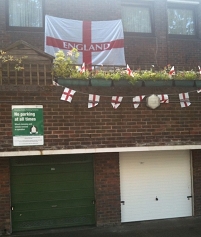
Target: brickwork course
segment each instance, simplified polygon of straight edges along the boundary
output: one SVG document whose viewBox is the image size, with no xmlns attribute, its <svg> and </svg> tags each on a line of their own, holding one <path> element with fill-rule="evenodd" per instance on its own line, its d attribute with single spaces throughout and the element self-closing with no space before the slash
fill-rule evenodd
<svg viewBox="0 0 201 237">
<path fill-rule="evenodd" d="M 56 87 L 51 84 L 51 78 L 47 78 L 48 83 L 44 85 L 30 85 L 29 80 L 25 78 L 24 82 L 20 85 L 4 84 L 0 86 L 0 155 L 0 193 L 0 233 L 12 232 L 12 223 L 10 209 L 11 196 L 10 177 L 10 162 L 12 155 L 9 158 L 8 153 L 17 155 L 34 151 L 58 151 L 82 149 L 86 149 L 113 148 L 125 148 L 170 146 L 201 145 L 201 111 L 200 107 L 201 99 L 196 87 L 137 87 L 133 86 L 127 87 L 117 87 L 113 86 L 108 88 L 87 86 L 85 87 L 71 86 L 76 92 L 71 103 L 60 100 L 64 87 Z M 140 68 L 149 69 L 152 64 L 157 68 L 162 68 L 168 64 L 174 65 L 178 69 L 191 69 L 201 65 L 201 24 L 197 24 L 198 38 L 189 39 L 177 38 L 170 38 L 167 33 L 167 0 L 154 0 L 153 4 L 154 20 L 153 18 L 154 36 L 131 36 L 125 35 L 125 50 L 126 62 L 134 69 Z M 94 178 L 96 205 L 96 226 L 119 225 L 121 221 L 119 153 L 115 152 L 94 153 Z M 49 0 L 44 2 L 44 10 L 46 14 L 58 17 L 80 20 L 112 20 L 121 18 L 121 0 L 105 0 L 101 1 L 95 0 L 69 0 L 67 5 L 65 0 Z M 12 105 L 43 105 L 44 125 L 44 146 L 13 147 L 11 108 Z M 44 31 L 16 31 L 8 30 L 6 20 L 6 0 L 0 0 L 0 50 L 19 40 L 23 40 L 39 49 L 44 50 Z M 193 207 L 195 216 L 201 216 L 201 149 L 192 150 L 192 174 L 194 197 Z M 147 107 L 145 98 L 137 109 L 134 109 L 132 98 L 138 95 L 150 95 L 169 94 L 170 103 L 160 105 L 157 109 L 153 110 Z M 191 105 L 186 108 L 181 108 L 178 93 L 189 92 Z M 99 105 L 91 109 L 87 108 L 89 94 L 101 95 Z M 115 95 L 124 97 L 120 106 L 116 110 L 111 107 L 111 97 Z M 201 22 L 201 3 L 197 10 L 198 22 Z"/>
</svg>

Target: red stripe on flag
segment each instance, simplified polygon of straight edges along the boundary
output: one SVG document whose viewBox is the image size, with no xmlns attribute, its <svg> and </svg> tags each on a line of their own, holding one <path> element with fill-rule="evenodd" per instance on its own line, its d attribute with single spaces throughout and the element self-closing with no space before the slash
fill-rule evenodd
<svg viewBox="0 0 201 237">
<path fill-rule="evenodd" d="M 89 47 L 90 49 L 91 43 L 91 37 L 92 39 L 91 32 L 91 21 L 83 21 L 83 44 L 86 45 L 87 50 Z M 83 54 L 83 62 L 87 63 L 85 64 L 90 64 L 91 66 L 92 62 L 92 53 L 89 51 L 84 51 Z"/>
<path fill-rule="evenodd" d="M 92 52 L 99 52 L 116 48 L 123 48 L 124 46 L 124 40 L 122 39 L 117 40 L 109 42 L 97 43 L 91 43 L 90 48 L 86 48 L 86 46 L 82 43 L 66 41 L 58 39 L 57 39 L 47 36 L 46 39 L 46 45 L 66 50 L 70 50 L 73 48 L 77 48 L 79 52 L 83 52 L 87 51 Z M 105 49 L 101 46 L 104 44 L 108 46 L 106 49 Z M 96 46 L 98 45 L 99 47 Z"/>
<path fill-rule="evenodd" d="M 96 101 L 96 95 L 93 95 L 93 99 L 92 104 L 94 108 Z"/>
<path fill-rule="evenodd" d="M 69 90 L 68 92 L 64 92 L 62 93 L 66 96 L 65 100 L 67 101 L 69 97 L 72 97 L 71 91 L 73 90 Z"/>
<path fill-rule="evenodd" d="M 115 104 L 119 103 L 118 99 L 119 101 L 119 97 L 118 95 L 114 101 L 112 98 L 112 103 L 116 103 Z"/>
<path fill-rule="evenodd" d="M 182 94 L 183 96 L 185 107 L 189 106 L 187 105 L 185 93 Z"/>
</svg>

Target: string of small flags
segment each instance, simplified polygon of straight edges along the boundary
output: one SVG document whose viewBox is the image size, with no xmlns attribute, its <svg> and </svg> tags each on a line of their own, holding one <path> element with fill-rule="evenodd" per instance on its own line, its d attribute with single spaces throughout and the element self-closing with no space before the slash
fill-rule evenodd
<svg viewBox="0 0 201 237">
<path fill-rule="evenodd" d="M 65 87 L 60 99 L 61 100 L 66 101 L 70 103 L 72 102 L 73 97 L 76 92 L 76 91 L 69 88 Z M 190 106 L 191 104 L 189 97 L 189 92 L 184 92 L 186 93 L 179 93 L 179 98 L 180 104 L 182 108 Z M 92 108 L 97 106 L 99 104 L 101 96 L 100 95 L 90 94 L 89 93 L 88 102 L 88 108 Z M 120 105 L 123 99 L 123 96 L 112 96 L 111 100 L 111 104 L 114 109 L 117 109 Z M 133 105 L 136 110 L 145 97 L 147 95 L 139 95 L 141 96 L 137 96 L 133 97 Z M 170 102 L 169 99 L 169 95 L 167 94 L 160 94 L 162 95 L 158 95 L 161 104 L 166 104 Z M 196 93 L 201 93 L 201 89 L 200 89 L 196 91 L 198 92 Z M 58 82 L 54 85 L 58 86 Z M 129 96 L 124 96 L 127 97 Z"/>
<path fill-rule="evenodd" d="M 61 100 L 71 103 L 74 95 L 76 91 L 69 88 L 65 87 L 60 99 Z M 191 104 L 190 100 L 189 95 L 190 92 L 187 92 L 183 93 L 179 93 L 179 99 L 181 107 L 182 108 L 190 106 Z M 89 93 L 88 102 L 88 108 L 92 108 L 97 106 L 99 104 L 100 100 L 100 95 L 90 94 Z M 124 97 L 120 96 L 112 96 L 111 100 L 111 104 L 114 109 L 117 109 L 120 105 Z M 139 95 L 141 96 L 137 96 L 133 97 L 133 105 L 135 109 L 137 109 L 142 101 L 145 97 L 147 95 Z M 169 103 L 169 95 L 167 94 L 160 94 L 162 95 L 158 95 L 161 104 L 165 104 Z M 127 63 L 127 74 L 131 76 L 134 76 L 131 69 L 130 68 Z M 174 65 L 170 70 L 169 75 L 169 77 L 172 77 L 172 75 L 175 75 Z M 81 73 L 85 72 L 86 68 L 85 67 L 85 63 L 83 63 L 80 72 Z M 61 86 L 55 81 L 53 81 L 53 85 L 57 86 Z M 197 93 L 201 93 L 201 89 L 197 89 Z M 201 74 L 201 70 L 200 66 L 198 66 L 200 74 Z M 130 96 L 123 96 L 126 97 L 132 97 Z M 195 91 L 190 91 L 193 92 Z M 84 94 L 86 93 L 81 93 Z M 102 96 L 105 97 L 107 96 Z"/>
</svg>

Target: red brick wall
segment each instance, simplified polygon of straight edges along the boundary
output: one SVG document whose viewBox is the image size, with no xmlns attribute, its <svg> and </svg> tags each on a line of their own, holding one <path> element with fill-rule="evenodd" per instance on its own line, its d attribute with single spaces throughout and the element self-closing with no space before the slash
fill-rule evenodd
<svg viewBox="0 0 201 237">
<path fill-rule="evenodd" d="M 201 42 L 199 38 L 201 35 L 201 24 L 199 23 L 201 18 L 201 3 L 197 10 L 198 18 L 198 38 L 194 39 L 178 38 L 174 39 L 170 38 L 167 34 L 167 0 L 157 0 L 152 2 L 154 15 L 153 20 L 154 32 L 154 36 L 150 37 L 138 36 L 125 36 L 125 46 L 126 60 L 130 67 L 135 69 L 140 67 L 144 69 L 149 69 L 153 65 L 158 68 L 162 68 L 168 64 L 174 65 L 176 69 L 188 69 L 196 68 L 201 62 Z M 121 18 L 121 1 L 119 0 L 102 1 L 92 0 L 87 1 L 83 0 L 69 0 L 67 5 L 65 0 L 49 0 L 45 2 L 45 14 L 64 18 L 80 20 L 112 20 Z M 40 32 L 22 31 L 8 31 L 6 28 L 6 17 L 5 2 L 8 0 L 2 0 L 0 3 L 0 48 L 6 47 L 9 44 L 21 39 L 39 48 L 44 49 L 44 31 Z"/>
<path fill-rule="evenodd" d="M 197 93 L 195 88 L 184 88 L 172 87 L 168 88 L 128 87 L 124 88 L 112 87 L 108 88 L 98 87 L 82 87 L 73 88 L 78 91 L 73 98 L 72 103 L 61 101 L 60 98 L 64 88 L 53 86 L 0 86 L 0 99 L 1 103 L 0 116 L 1 117 L 0 124 L 0 151 L 9 151 L 20 150 L 12 145 L 11 105 L 16 104 L 20 105 L 27 104 L 40 104 L 44 106 L 44 135 L 45 142 L 44 146 L 36 147 L 23 147 L 22 150 L 49 149 L 64 149 L 114 147 L 124 147 L 160 145 L 168 145 L 201 144 L 201 137 L 200 94 Z M 133 109 L 132 97 L 139 95 L 148 95 L 153 93 L 158 94 L 169 93 L 170 104 L 163 104 L 155 110 L 146 108 L 145 98 L 137 109 Z M 179 92 L 195 91 L 190 94 L 191 107 L 181 108 L 179 100 Z M 98 106 L 88 110 L 88 94 L 97 94 L 102 95 Z M 120 95 L 125 96 L 119 108 L 115 110 L 111 105 L 111 96 Z"/>
<path fill-rule="evenodd" d="M 9 159 L 0 157 L 0 235 L 5 231 L 3 230 L 10 231 L 10 208 L 10 176 L 9 163 Z"/>
<path fill-rule="evenodd" d="M 120 194 L 120 187 L 119 182 L 120 184 L 119 163 L 119 153 L 103 153 L 101 154 L 95 154 L 94 164 L 95 180 L 95 186 L 96 208 L 96 217 L 97 223 L 96 221 L 97 226 L 119 224 L 121 223 Z"/>
<path fill-rule="evenodd" d="M 192 161 L 193 169 L 193 179 L 194 197 L 194 212 L 195 216 L 197 216 L 201 215 L 201 150 L 195 150 L 192 152 L 193 162 Z"/>
</svg>

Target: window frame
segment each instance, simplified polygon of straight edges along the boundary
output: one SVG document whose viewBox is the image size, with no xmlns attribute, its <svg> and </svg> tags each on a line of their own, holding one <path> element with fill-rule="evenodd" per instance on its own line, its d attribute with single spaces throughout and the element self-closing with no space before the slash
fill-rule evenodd
<svg viewBox="0 0 201 237">
<path fill-rule="evenodd" d="M 42 14 L 43 26 L 41 27 L 32 27 L 16 26 L 10 26 L 9 23 L 9 0 L 6 0 L 6 24 L 7 30 L 14 31 L 27 31 L 31 32 L 29 31 L 38 32 L 43 32 L 45 28 L 45 0 L 42 0 Z"/>
<path fill-rule="evenodd" d="M 188 4 L 184 4 L 177 2 L 179 3 L 168 3 L 167 8 L 167 33 L 168 37 L 172 38 L 176 38 L 193 39 L 198 38 L 198 24 L 197 19 L 198 21 L 198 12 L 196 7 L 197 5 Z M 168 20 L 168 9 L 172 9 L 187 10 L 192 10 L 193 14 L 194 26 L 195 33 L 194 35 L 180 34 L 174 34 L 168 33 L 168 27 L 169 29 Z"/>
<path fill-rule="evenodd" d="M 135 7 L 139 7 L 148 8 L 150 16 L 150 23 L 151 29 L 151 33 L 141 32 L 125 32 L 124 30 L 124 35 L 127 36 L 141 36 L 146 37 L 155 36 L 154 19 L 154 8 L 153 4 L 155 3 L 151 2 L 142 2 L 142 0 L 140 1 L 135 1 L 134 3 L 130 2 L 128 2 L 122 1 L 121 3 L 121 7 L 126 6 Z M 121 14 L 122 23 L 123 21 L 122 15 Z"/>
</svg>

